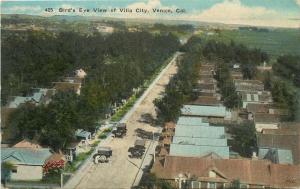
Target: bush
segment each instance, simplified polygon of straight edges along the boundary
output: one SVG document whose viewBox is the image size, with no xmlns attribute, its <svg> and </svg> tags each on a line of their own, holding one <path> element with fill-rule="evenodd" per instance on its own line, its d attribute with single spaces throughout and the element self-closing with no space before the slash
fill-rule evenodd
<svg viewBox="0 0 300 189">
<path fill-rule="evenodd" d="M 99 139 L 103 139 L 107 138 L 107 135 L 103 133 L 98 136 Z"/>
</svg>

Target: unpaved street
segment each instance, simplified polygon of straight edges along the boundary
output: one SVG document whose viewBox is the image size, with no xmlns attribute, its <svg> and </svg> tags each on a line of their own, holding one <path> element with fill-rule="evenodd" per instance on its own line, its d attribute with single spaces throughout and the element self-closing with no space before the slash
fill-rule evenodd
<svg viewBox="0 0 300 189">
<path fill-rule="evenodd" d="M 170 65 L 168 66 L 150 88 L 140 103 L 135 106 L 133 110 L 128 117 L 127 124 L 128 129 L 127 136 L 121 139 L 117 138 L 110 139 L 106 144 L 101 144 L 104 146 L 110 146 L 113 151 L 113 155 L 109 163 L 105 164 L 92 165 L 88 172 L 80 181 L 76 188 L 88 189 L 91 188 L 103 188 L 107 189 L 112 188 L 130 188 L 135 180 L 136 180 L 137 174 L 142 163 L 142 159 L 130 159 L 128 156 L 128 148 L 134 145 L 134 141 L 138 138 L 135 135 L 135 129 L 140 128 L 149 131 L 158 131 L 159 128 L 152 127 L 148 124 L 139 122 L 139 120 L 142 114 L 149 113 L 155 116 L 155 107 L 153 103 L 153 100 L 160 96 L 164 90 L 165 86 L 169 81 L 170 77 L 176 73 L 177 69 L 175 61 L 171 61 Z M 151 141 L 147 141 L 147 147 L 151 146 L 150 145 Z"/>
</svg>

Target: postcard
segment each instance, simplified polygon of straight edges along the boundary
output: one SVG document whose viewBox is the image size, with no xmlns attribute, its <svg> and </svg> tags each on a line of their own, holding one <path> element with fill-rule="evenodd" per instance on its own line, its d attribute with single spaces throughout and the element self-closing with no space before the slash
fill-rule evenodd
<svg viewBox="0 0 300 189">
<path fill-rule="evenodd" d="M 267 188 L 300 188 L 300 0 L 113 0 L 56 0 L 50 1 L 2 0 L 1 5 L 1 188 L 134 189 L 188 189 Z"/>
</svg>

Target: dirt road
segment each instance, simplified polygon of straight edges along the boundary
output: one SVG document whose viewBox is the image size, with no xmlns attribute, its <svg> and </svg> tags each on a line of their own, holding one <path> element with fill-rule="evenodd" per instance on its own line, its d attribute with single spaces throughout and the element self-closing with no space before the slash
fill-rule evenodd
<svg viewBox="0 0 300 189">
<path fill-rule="evenodd" d="M 139 171 L 143 161 L 140 159 L 130 159 L 128 156 L 128 148 L 134 145 L 134 141 L 138 138 L 135 134 L 135 129 L 140 128 L 148 131 L 152 131 L 157 132 L 160 128 L 153 127 L 148 124 L 139 122 L 139 120 L 142 114 L 149 113 L 156 117 L 155 107 L 153 103 L 153 100 L 160 96 L 164 90 L 166 85 L 169 81 L 171 76 L 175 74 L 177 70 L 176 64 L 174 60 L 164 69 L 162 74 L 158 76 L 158 79 L 154 81 L 153 85 L 149 86 L 149 91 L 145 93 L 140 102 L 133 109 L 127 119 L 128 132 L 126 137 L 122 139 L 116 138 L 110 139 L 107 143 L 102 145 L 111 147 L 113 151 L 113 155 L 110 162 L 106 164 L 102 164 L 94 165 L 90 168 L 88 172 L 80 181 L 76 188 L 84 189 L 101 188 L 109 189 L 109 188 L 113 189 L 130 188 L 135 180 Z M 150 145 L 151 141 L 147 141 L 146 145 L 153 151 L 153 145 Z"/>
</svg>

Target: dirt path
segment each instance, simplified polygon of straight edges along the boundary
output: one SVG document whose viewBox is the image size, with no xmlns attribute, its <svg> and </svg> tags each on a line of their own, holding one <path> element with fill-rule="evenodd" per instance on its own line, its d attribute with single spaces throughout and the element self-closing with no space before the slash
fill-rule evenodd
<svg viewBox="0 0 300 189">
<path fill-rule="evenodd" d="M 149 113 L 156 117 L 155 107 L 153 103 L 153 100 L 160 96 L 164 90 L 166 85 L 169 81 L 171 76 L 177 72 L 175 61 L 171 61 L 170 65 L 165 69 L 158 79 L 154 81 L 154 85 L 150 86 L 150 90 L 144 97 L 137 107 L 136 105 L 127 120 L 128 132 L 126 137 L 122 139 L 115 138 L 110 140 L 105 145 L 111 147 L 113 151 L 113 155 L 110 162 L 106 164 L 102 164 L 94 165 L 89 169 L 87 174 L 82 178 L 76 188 L 86 189 L 95 188 L 99 189 L 102 188 L 108 189 L 111 188 L 115 189 L 120 188 L 126 188 L 126 189 L 131 187 L 136 177 L 140 167 L 142 163 L 142 159 L 132 159 L 128 158 L 128 148 L 132 146 L 137 137 L 135 134 L 135 129 L 140 128 L 149 131 L 158 131 L 159 128 L 152 127 L 148 124 L 139 122 L 141 115 L 145 113 Z M 147 147 L 151 146 L 150 145 L 150 141 L 147 141 Z"/>
</svg>

